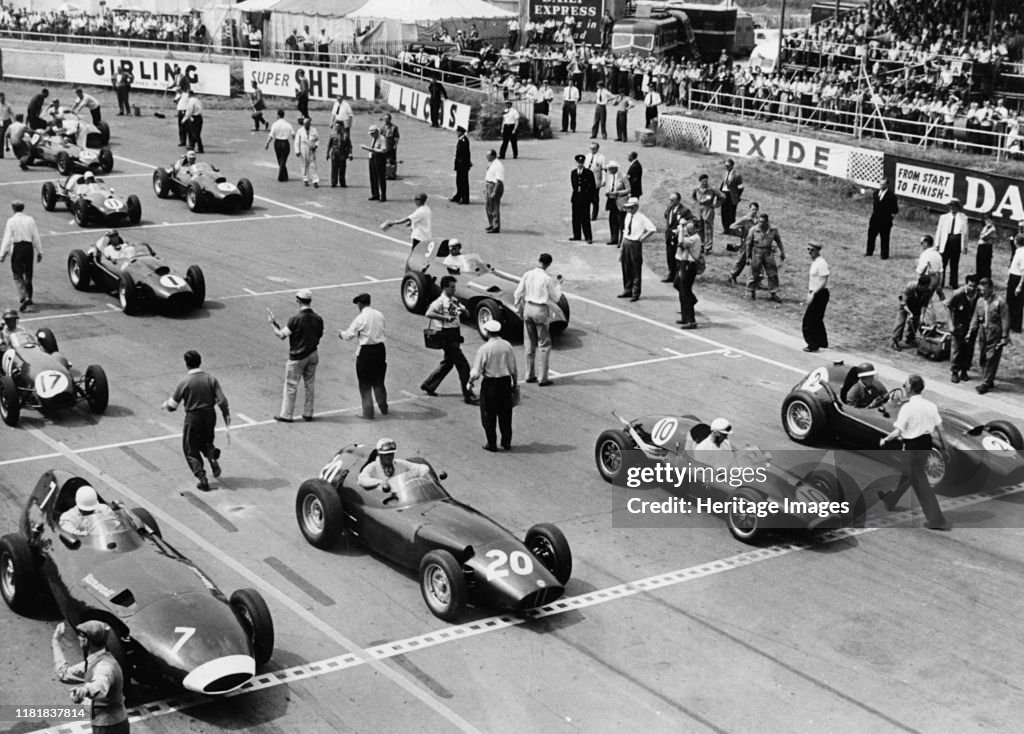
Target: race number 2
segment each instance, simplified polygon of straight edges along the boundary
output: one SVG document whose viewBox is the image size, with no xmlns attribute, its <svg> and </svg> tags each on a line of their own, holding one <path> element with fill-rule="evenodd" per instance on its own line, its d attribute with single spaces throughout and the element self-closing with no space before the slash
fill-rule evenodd
<svg viewBox="0 0 1024 734">
<path fill-rule="evenodd" d="M 497 548 L 486 552 L 485 557 L 491 560 L 486 569 L 486 575 L 488 580 L 504 578 L 509 576 L 510 571 L 518 575 L 528 575 L 533 572 L 533 561 L 531 556 L 523 551 L 516 550 L 509 554 Z"/>
</svg>

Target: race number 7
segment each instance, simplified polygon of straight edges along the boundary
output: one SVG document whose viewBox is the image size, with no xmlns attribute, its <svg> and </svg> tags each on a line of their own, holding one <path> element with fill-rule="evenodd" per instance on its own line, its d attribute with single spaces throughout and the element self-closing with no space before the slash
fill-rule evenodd
<svg viewBox="0 0 1024 734">
<path fill-rule="evenodd" d="M 176 654 L 196 632 L 196 628 L 192 627 L 174 627 L 174 633 L 180 635 L 180 637 L 171 650 L 171 654 Z"/>
<path fill-rule="evenodd" d="M 487 551 L 485 557 L 492 560 L 486 567 L 486 575 L 488 580 L 503 578 L 509 576 L 509 569 L 518 575 L 527 575 L 533 572 L 533 560 L 529 554 L 516 550 L 510 554 L 498 549 Z"/>
</svg>

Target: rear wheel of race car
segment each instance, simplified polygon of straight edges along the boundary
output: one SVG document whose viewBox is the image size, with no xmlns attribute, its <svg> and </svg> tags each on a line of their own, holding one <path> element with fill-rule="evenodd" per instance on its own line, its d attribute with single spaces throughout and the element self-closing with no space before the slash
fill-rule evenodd
<svg viewBox="0 0 1024 734">
<path fill-rule="evenodd" d="M 134 280 L 130 273 L 126 272 L 121 272 L 118 287 L 118 295 L 122 310 L 125 314 L 130 315 L 135 314 L 138 310 L 138 303 L 139 299 L 138 294 Z"/>
<path fill-rule="evenodd" d="M 261 667 L 269 661 L 273 653 L 275 638 L 273 620 L 269 610 L 263 598 L 258 591 L 248 588 L 244 588 L 235 591 L 230 598 L 230 602 L 249 638 L 253 648 L 254 658 L 257 666 Z"/>
<path fill-rule="evenodd" d="M 57 203 L 57 193 L 55 185 L 51 182 L 45 182 L 42 187 L 41 194 L 42 205 L 46 211 L 54 211 Z"/>
<path fill-rule="evenodd" d="M 495 320 L 504 325 L 503 312 L 501 306 L 492 299 L 486 298 L 480 300 L 476 308 L 475 314 L 477 330 L 483 340 L 487 340 L 487 333 L 484 326 L 489 320 Z"/>
<path fill-rule="evenodd" d="M 558 335 L 564 332 L 568 327 L 570 319 L 570 309 L 568 301 L 566 297 L 562 295 L 558 302 L 559 307 L 562 311 L 565 321 L 552 321 L 549 328 L 552 335 Z"/>
<path fill-rule="evenodd" d="M 109 384 L 104 370 L 98 365 L 89 365 L 85 372 L 83 380 L 83 390 L 88 404 L 92 413 L 103 414 L 109 405 Z"/>
<path fill-rule="evenodd" d="M 314 547 L 325 549 L 333 547 L 343 532 L 344 517 L 342 504 L 334 487 L 329 483 L 321 479 L 311 479 L 303 482 L 297 494 L 295 508 L 298 525 L 305 539 Z"/>
<path fill-rule="evenodd" d="M 816 399 L 805 392 L 798 392 L 787 396 L 782 405 L 781 412 L 783 426 L 788 436 L 794 441 L 807 444 L 812 443 L 821 438 L 826 429 L 826 418 L 823 409 Z"/>
<path fill-rule="evenodd" d="M 57 153 L 56 160 L 56 166 L 57 170 L 61 175 L 68 176 L 73 172 L 73 163 L 69 154 L 65 151 L 61 151 Z"/>
<path fill-rule="evenodd" d="M 403 304 L 407 311 L 418 314 L 423 314 L 427 306 L 427 295 L 424 278 L 419 273 L 412 273 L 406 275 L 403 279 L 401 285 L 401 293 Z"/>
<path fill-rule="evenodd" d="M 6 604 L 16 613 L 25 614 L 31 611 L 35 604 L 40 587 L 39 577 L 28 542 L 22 535 L 13 533 L 0 537 L 0 591 Z"/>
<path fill-rule="evenodd" d="M 193 212 L 200 212 L 204 210 L 203 194 L 201 185 L 197 182 L 193 180 L 186 191 L 186 203 L 189 210 Z"/>
<path fill-rule="evenodd" d="M 573 561 L 570 547 L 562 531 L 553 524 L 543 523 L 532 526 L 527 532 L 524 543 L 529 550 L 563 586 L 568 582 L 571 576 Z"/>
<path fill-rule="evenodd" d="M 37 340 L 41 348 L 48 354 L 53 354 L 59 351 L 57 341 L 55 336 L 51 329 L 44 327 L 37 330 L 36 335 Z"/>
<path fill-rule="evenodd" d="M 747 511 L 747 509 L 754 510 L 754 508 L 738 508 L 736 501 L 731 501 L 727 515 L 727 523 L 729 530 L 733 537 L 741 542 L 750 544 L 754 543 L 762 537 L 765 531 L 762 526 L 763 520 L 757 516 L 756 511 Z M 761 495 L 754 490 L 746 487 L 741 487 L 732 495 L 731 500 L 745 500 L 749 503 L 757 503 L 763 501 Z"/>
<path fill-rule="evenodd" d="M 170 180 L 168 172 L 163 168 L 158 168 L 154 171 L 152 180 L 154 192 L 159 198 L 168 198 L 170 191 Z"/>
<path fill-rule="evenodd" d="M 69 281 L 76 290 L 83 291 L 87 290 L 91 281 L 91 264 L 87 255 L 82 250 L 76 249 L 70 253 L 67 264 Z"/>
<path fill-rule="evenodd" d="M 133 225 L 137 225 L 140 223 L 142 215 L 142 210 L 141 203 L 137 195 L 132 194 L 128 196 L 126 203 L 128 212 L 129 222 Z"/>
<path fill-rule="evenodd" d="M 1024 437 L 1019 429 L 1013 424 L 1007 421 L 1001 420 L 996 420 L 989 423 L 985 426 L 985 430 L 990 434 L 1004 441 L 1018 451 L 1024 449 Z"/>
<path fill-rule="evenodd" d="M 108 146 L 110 139 L 110 129 L 108 123 L 101 121 L 95 126 L 100 134 L 100 146 Z"/>
<path fill-rule="evenodd" d="M 149 511 L 143 508 L 133 508 L 129 511 L 141 525 L 147 526 L 154 536 L 158 537 L 162 537 L 161 529 L 158 524 Z"/>
<path fill-rule="evenodd" d="M 10 376 L 2 375 L 0 378 L 0 417 L 7 426 L 17 426 L 20 416 L 20 396 L 13 380 Z"/>
<path fill-rule="evenodd" d="M 83 198 L 74 205 L 72 210 L 76 223 L 80 227 L 88 227 L 90 218 L 89 215 L 88 204 Z"/>
<path fill-rule="evenodd" d="M 617 429 L 611 429 L 605 431 L 599 436 L 595 445 L 595 459 L 599 473 L 606 481 L 614 483 L 622 478 L 626 472 L 625 452 L 631 448 L 631 441 L 626 433 Z"/>
<path fill-rule="evenodd" d="M 237 187 L 242 197 L 241 209 L 248 210 L 253 206 L 254 192 L 253 186 L 250 180 L 246 178 L 242 178 L 238 180 Z"/>
<path fill-rule="evenodd" d="M 104 146 L 99 152 L 98 157 L 98 162 L 101 173 L 106 174 L 113 170 L 114 160 L 111 150 Z"/>
<path fill-rule="evenodd" d="M 205 299 L 206 291 L 205 277 L 200 267 L 196 265 L 193 265 L 188 268 L 185 279 L 192 291 L 192 306 L 197 309 L 202 308 Z"/>
<path fill-rule="evenodd" d="M 463 570 L 452 554 L 444 550 L 435 550 L 426 554 L 420 562 L 419 573 L 421 592 L 425 602 L 432 613 L 444 621 L 453 622 L 458 619 L 466 605 L 467 591 L 465 576 Z"/>
</svg>

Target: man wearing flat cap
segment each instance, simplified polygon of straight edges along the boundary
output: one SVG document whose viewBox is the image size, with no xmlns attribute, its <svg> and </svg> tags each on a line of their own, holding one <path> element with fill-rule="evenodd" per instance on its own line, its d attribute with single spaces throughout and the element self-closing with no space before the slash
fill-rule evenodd
<svg viewBox="0 0 1024 734">
<path fill-rule="evenodd" d="M 822 245 L 808 242 L 807 251 L 812 263 L 809 269 L 808 292 L 802 326 L 803 336 L 806 343 L 804 351 L 815 352 L 828 346 L 827 332 L 824 323 L 824 316 L 830 297 L 828 285 L 830 273 L 828 265 L 821 253 Z"/>
<path fill-rule="evenodd" d="M 86 699 L 91 700 L 91 721 L 92 731 L 98 734 L 128 734 L 130 727 L 124 699 L 125 674 L 109 647 L 116 639 L 113 631 L 105 622 L 90 620 L 78 625 L 75 629 L 84 661 L 70 665 L 66 658 L 61 643 L 66 627 L 64 621 L 57 625 L 51 640 L 55 674 L 58 680 L 65 683 L 78 684 L 71 690 L 71 698 L 74 704 L 80 704 Z"/>
<path fill-rule="evenodd" d="M 268 309 L 268 320 L 272 326 L 275 335 L 280 339 L 289 338 L 289 357 L 287 362 L 281 410 L 273 419 L 283 423 L 292 423 L 299 380 L 302 379 L 305 387 L 305 398 L 302 416 L 305 421 L 313 421 L 316 370 L 319 362 L 318 345 L 324 330 L 323 319 L 313 311 L 311 304 L 312 294 L 309 289 L 302 289 L 296 293 L 296 299 L 299 309 L 297 314 L 290 318 L 286 326 L 282 328 L 278 323 L 272 312 Z"/>
<path fill-rule="evenodd" d="M 507 451 L 511 448 L 514 393 L 518 385 L 517 366 L 513 347 L 500 336 L 502 324 L 492 318 L 483 325 L 488 340 L 478 349 L 467 385 L 470 390 L 477 379 L 481 379 L 480 400 L 481 420 L 487 443 L 481 447 L 486 451 L 497 452 L 498 431 L 500 431 L 500 446 Z"/>
<path fill-rule="evenodd" d="M 975 307 L 968 334 L 968 342 L 976 340 L 979 354 L 979 364 L 984 371 L 982 384 L 976 387 L 977 392 L 983 394 L 994 388 L 1003 348 L 1009 344 L 1010 324 L 1009 312 L 1005 300 L 996 294 L 990 278 L 982 278 L 979 282 L 980 294 Z"/>
<path fill-rule="evenodd" d="M 578 241 L 584 238 L 588 244 L 593 242 L 590 214 L 590 209 L 597 191 L 596 181 L 592 171 L 586 168 L 586 156 L 582 154 L 575 155 L 576 168 L 570 174 L 572 188 L 571 201 L 572 223 L 573 234 L 571 240 Z"/>
<path fill-rule="evenodd" d="M 455 154 L 454 167 L 456 178 L 456 194 L 449 199 L 454 203 L 465 205 L 469 204 L 469 193 L 470 189 L 469 178 L 469 172 L 472 165 L 469 139 L 465 127 L 459 126 L 455 129 L 458 135 Z"/>
<path fill-rule="evenodd" d="M 385 339 L 385 321 L 382 313 L 370 306 L 371 296 L 367 293 L 361 293 L 352 300 L 360 311 L 347 329 L 339 331 L 339 337 L 344 340 L 359 339 L 356 354 L 356 372 L 362 407 L 362 417 L 366 419 L 374 419 L 374 397 L 382 415 L 388 415 L 387 391 L 385 385 L 385 378 L 387 369 Z"/>
<path fill-rule="evenodd" d="M 359 147 L 369 152 L 369 173 L 371 193 L 369 200 L 382 202 L 386 201 L 386 172 L 387 150 L 386 142 L 377 125 L 370 125 L 368 133 L 371 137 L 371 145 L 363 144 Z"/>
<path fill-rule="evenodd" d="M 949 286 L 955 290 L 958 286 L 958 271 L 960 256 L 967 253 L 968 231 L 968 220 L 966 215 L 963 211 L 961 202 L 955 198 L 949 201 L 949 211 L 939 217 L 934 240 L 936 246 L 942 257 L 943 270 L 940 288 L 945 288 L 947 271 L 949 275 Z"/>
<path fill-rule="evenodd" d="M 622 227 L 622 245 L 620 255 L 623 279 L 623 292 L 617 297 L 630 299 L 631 303 L 640 300 L 643 262 L 643 242 L 656 232 L 656 228 L 648 217 L 639 212 L 639 199 L 632 197 L 626 201 L 626 212 Z"/>
</svg>

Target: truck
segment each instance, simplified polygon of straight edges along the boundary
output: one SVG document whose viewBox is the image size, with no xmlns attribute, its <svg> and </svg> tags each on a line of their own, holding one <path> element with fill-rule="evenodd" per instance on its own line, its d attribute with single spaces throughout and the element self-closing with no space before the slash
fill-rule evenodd
<svg viewBox="0 0 1024 734">
<path fill-rule="evenodd" d="M 745 55 L 754 48 L 754 29 L 752 16 L 728 1 L 713 5 L 675 0 L 638 0 L 631 14 L 614 21 L 611 34 L 611 52 L 616 53 L 636 53 L 642 55 L 661 55 L 696 60 L 717 58 L 723 50 L 735 56 Z"/>
</svg>

